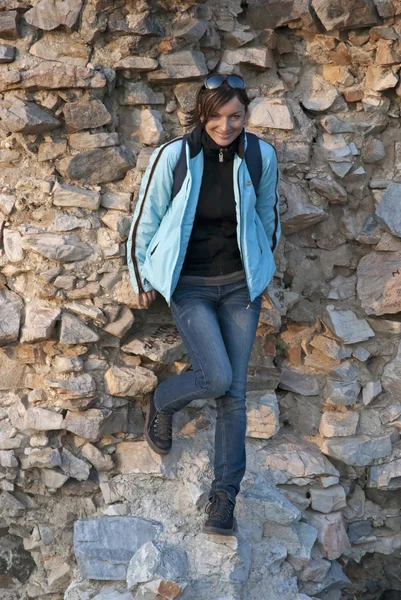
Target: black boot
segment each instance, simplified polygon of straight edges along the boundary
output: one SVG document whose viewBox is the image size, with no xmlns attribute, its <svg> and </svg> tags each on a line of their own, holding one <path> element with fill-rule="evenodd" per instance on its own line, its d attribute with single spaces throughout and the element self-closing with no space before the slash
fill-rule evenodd
<svg viewBox="0 0 401 600">
<path fill-rule="evenodd" d="M 146 415 L 145 430 L 144 429 L 145 438 L 152 449 L 155 452 L 162 455 L 167 454 L 170 452 L 172 444 L 172 415 L 167 414 L 157 411 L 153 401 L 153 393 L 147 407 Z"/>
<path fill-rule="evenodd" d="M 205 511 L 208 515 L 208 517 L 204 525 L 203 530 L 204 533 L 224 535 L 233 535 L 237 530 L 237 524 L 233 513 L 235 507 L 233 503 L 226 492 L 215 492 L 214 494 L 207 504 Z"/>
</svg>

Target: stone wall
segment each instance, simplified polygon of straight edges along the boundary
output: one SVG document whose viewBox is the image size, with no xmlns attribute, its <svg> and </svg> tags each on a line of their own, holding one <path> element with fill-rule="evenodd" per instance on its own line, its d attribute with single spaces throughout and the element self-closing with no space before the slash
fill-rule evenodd
<svg viewBox="0 0 401 600">
<path fill-rule="evenodd" d="M 401 0 L 130 0 L 0 0 L 0 355 L 0 600 L 235 600 L 380 599 L 384 590 L 400 589 L 401 505 L 400 387 L 401 377 L 401 133 L 400 124 Z M 251 98 L 249 128 L 276 146 L 280 163 L 283 236 L 277 255 L 277 272 L 265 299 L 249 371 L 247 451 L 248 468 L 237 507 L 239 538 L 215 539 L 200 533 L 210 480 L 216 403 L 199 400 L 176 416 L 173 453 L 162 459 L 150 451 L 142 437 L 144 404 L 157 382 L 191 367 L 164 300 L 159 298 L 149 311 L 137 310 L 126 267 L 125 244 L 140 181 L 153 147 L 182 133 L 202 76 L 215 69 L 245 76 Z"/>
</svg>

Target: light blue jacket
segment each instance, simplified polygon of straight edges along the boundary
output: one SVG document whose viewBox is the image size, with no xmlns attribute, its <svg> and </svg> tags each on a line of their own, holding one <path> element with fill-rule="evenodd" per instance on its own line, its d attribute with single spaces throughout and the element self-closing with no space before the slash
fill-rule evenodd
<svg viewBox="0 0 401 600">
<path fill-rule="evenodd" d="M 195 147 L 186 141 L 186 155 L 187 173 L 180 191 L 171 201 L 174 172 L 182 147 L 182 137 L 161 146 L 154 151 L 142 180 L 127 244 L 128 265 L 134 291 L 138 293 L 155 289 L 163 295 L 169 305 L 180 275 L 193 225 L 202 180 L 204 157 L 201 145 Z M 274 254 L 280 235 L 278 180 L 279 176 L 275 150 L 271 145 L 259 139 L 262 158 L 262 173 L 257 196 L 244 157 L 247 142 L 245 132 L 242 148 L 234 157 L 233 172 L 237 222 L 237 238 L 246 277 L 250 300 L 254 300 L 267 286 L 275 273 Z"/>
</svg>

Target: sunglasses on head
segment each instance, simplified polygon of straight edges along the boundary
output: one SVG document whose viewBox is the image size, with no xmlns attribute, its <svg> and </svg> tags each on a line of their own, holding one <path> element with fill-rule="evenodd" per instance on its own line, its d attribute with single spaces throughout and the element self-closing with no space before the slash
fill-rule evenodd
<svg viewBox="0 0 401 600">
<path fill-rule="evenodd" d="M 204 87 L 209 90 L 213 90 L 219 88 L 226 81 L 227 85 L 233 89 L 242 89 L 242 90 L 246 88 L 246 84 L 243 78 L 237 75 L 230 75 L 214 74 L 206 77 L 204 83 Z"/>
</svg>

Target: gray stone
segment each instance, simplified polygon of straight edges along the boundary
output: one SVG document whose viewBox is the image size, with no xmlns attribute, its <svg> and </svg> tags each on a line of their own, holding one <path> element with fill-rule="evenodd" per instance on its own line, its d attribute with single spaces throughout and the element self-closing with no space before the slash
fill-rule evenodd
<svg viewBox="0 0 401 600">
<path fill-rule="evenodd" d="M 158 68 L 158 64 L 157 60 L 149 57 L 141 56 L 128 56 L 118 61 L 113 67 L 117 70 L 123 70 L 137 72 L 142 72 L 151 71 Z"/>
<path fill-rule="evenodd" d="M 30 407 L 26 412 L 23 419 L 24 429 L 31 429 L 39 431 L 58 430 L 62 428 L 63 418 L 62 414 L 49 410 L 38 407 Z"/>
<path fill-rule="evenodd" d="M 40 300 L 32 300 L 26 307 L 25 325 L 23 326 L 21 334 L 21 343 L 42 341 L 51 338 L 54 332 L 55 324 L 61 313 L 60 308 L 54 306 L 47 302 Z"/>
<path fill-rule="evenodd" d="M 397 352 L 394 358 L 387 363 L 384 368 L 382 379 L 381 379 L 384 390 L 388 391 L 397 401 L 399 397 L 399 384 L 401 372 L 401 342 L 400 342 L 397 349 Z"/>
<path fill-rule="evenodd" d="M 88 442 L 82 447 L 81 452 L 82 456 L 89 462 L 94 466 L 97 471 L 109 471 L 113 469 L 114 465 L 112 457 L 107 454 L 103 454 L 97 447 L 92 444 Z"/>
<path fill-rule="evenodd" d="M 117 147 L 97 148 L 97 149 L 77 154 L 72 157 L 67 157 L 58 162 L 57 168 L 63 176 L 73 180 L 81 180 L 93 184 L 107 183 L 123 177 L 127 171 L 134 167 L 135 159 L 131 151 L 125 146 L 119 146 Z"/>
<path fill-rule="evenodd" d="M 195 104 L 197 94 L 201 86 L 198 82 L 188 82 L 179 84 L 174 87 L 174 94 L 178 102 L 181 109 L 185 112 L 190 112 L 193 108 Z"/>
<path fill-rule="evenodd" d="M 401 457 L 393 459 L 389 462 L 375 466 L 371 466 L 369 470 L 369 475 L 367 484 L 369 488 L 374 488 L 386 490 L 397 489 L 401 489 Z"/>
<path fill-rule="evenodd" d="M 382 386 L 380 381 L 371 381 L 366 384 L 362 391 L 362 395 L 363 403 L 365 406 L 370 404 L 382 391 Z"/>
<path fill-rule="evenodd" d="M 127 573 L 127 586 L 130 591 L 139 584 L 148 582 L 157 579 L 161 579 L 175 582 L 186 578 L 188 574 L 187 558 L 184 550 L 182 550 L 170 545 L 160 545 L 156 546 L 152 541 L 148 541 L 140 547 L 132 557 L 128 566 Z"/>
<path fill-rule="evenodd" d="M 108 589 L 95 596 L 92 600 L 134 600 L 132 594 L 129 592 L 123 592 L 121 593 L 113 589 Z"/>
<path fill-rule="evenodd" d="M 399 296 L 399 282 L 396 276 L 398 272 L 401 258 L 401 252 L 381 253 L 372 252 L 361 259 L 358 266 L 357 273 L 358 279 L 357 290 L 362 306 L 368 314 L 373 314 L 380 315 L 388 313 L 395 313 L 401 311 L 401 300 Z"/>
<path fill-rule="evenodd" d="M 84 519 L 76 521 L 74 525 L 74 547 L 75 555 L 82 577 L 86 579 L 111 580 L 122 580 L 126 578 L 128 566 L 133 555 L 147 542 L 155 540 L 161 532 L 162 526 L 160 522 L 134 517 L 114 517 L 110 518 Z"/>
<path fill-rule="evenodd" d="M 0 513 L 1 517 L 6 517 L 10 518 L 21 517 L 26 510 L 26 506 L 16 497 L 6 491 L 2 491 L 0 494 Z"/>
<path fill-rule="evenodd" d="M 21 469 L 26 470 L 34 468 L 49 468 L 56 467 L 61 465 L 61 458 L 58 450 L 51 448 L 46 448 L 46 449 L 26 449 L 25 452 L 29 450 L 29 454 L 20 457 Z"/>
<path fill-rule="evenodd" d="M 65 25 L 70 28 L 73 27 L 77 20 L 83 4 L 83 0 L 40 0 L 36 5 L 25 13 L 25 18 L 28 23 L 33 26 L 43 30 L 52 30 L 61 25 Z"/>
<path fill-rule="evenodd" d="M 74 397 L 93 397 L 96 392 L 96 383 L 93 377 L 90 374 L 86 373 L 70 379 L 45 379 L 46 386 L 52 389 L 59 389 L 61 393 L 71 395 Z"/>
<path fill-rule="evenodd" d="M 88 190 L 65 184 L 60 184 L 57 182 L 53 189 L 53 203 L 55 206 L 68 207 L 77 207 L 92 210 L 97 210 L 100 205 L 100 193 L 92 190 Z"/>
<path fill-rule="evenodd" d="M 65 344 L 77 344 L 95 342 L 99 340 L 99 335 L 91 329 L 78 317 L 67 313 L 62 314 L 61 322 L 60 343 Z"/>
<path fill-rule="evenodd" d="M 311 557 L 311 552 L 317 538 L 317 532 L 316 528 L 303 522 L 299 522 L 292 525 L 292 529 L 296 534 L 299 544 L 297 549 L 289 549 L 288 558 L 289 563 L 293 566 L 296 571 L 300 571 L 303 567 L 307 565 Z"/>
<path fill-rule="evenodd" d="M 356 542 L 356 541 L 369 536 L 372 534 L 372 522 L 369 520 L 365 520 L 361 521 L 357 521 L 349 524 L 347 532 L 349 540 L 352 543 Z"/>
<path fill-rule="evenodd" d="M 131 310 L 127 307 L 123 307 L 118 315 L 117 319 L 107 325 L 104 329 L 107 332 L 116 337 L 121 338 L 129 331 L 135 320 L 135 318 Z"/>
<path fill-rule="evenodd" d="M 174 37 L 182 40 L 188 43 L 195 43 L 203 37 L 207 30 L 208 25 L 205 20 L 193 18 L 189 18 L 184 21 L 179 22 L 173 29 L 172 33 Z"/>
<path fill-rule="evenodd" d="M 275 68 L 275 61 L 271 48 L 255 47 L 247 47 L 234 50 L 225 50 L 221 60 L 228 65 L 233 65 L 244 64 L 259 67 L 264 69 L 268 68 L 272 69 Z"/>
<path fill-rule="evenodd" d="M 309 184 L 311 189 L 318 192 L 322 196 L 326 198 L 331 204 L 344 204 L 347 200 L 347 194 L 346 189 L 330 177 L 324 179 L 316 178 L 311 179 Z"/>
<path fill-rule="evenodd" d="M 119 433 L 125 430 L 127 422 L 127 408 L 123 407 L 115 410 L 101 409 L 91 409 L 80 412 L 81 411 L 68 412 L 63 423 L 63 428 L 79 436 L 91 441 L 95 441 L 100 438 L 112 433 Z"/>
<path fill-rule="evenodd" d="M 319 445 L 323 453 L 349 465 L 358 466 L 367 466 L 372 464 L 374 460 L 385 457 L 390 455 L 392 450 L 391 439 L 391 434 L 386 434 L 379 436 L 371 436 L 363 435 L 351 436 L 345 439 L 341 438 L 336 438 L 326 439 Z"/>
<path fill-rule="evenodd" d="M 346 344 L 353 344 L 359 342 L 368 340 L 370 337 L 374 337 L 375 334 L 365 319 L 358 319 L 354 313 L 350 310 L 335 310 L 334 305 L 329 305 L 326 309 L 327 316 L 323 317 L 327 325 L 333 332 L 340 339 Z"/>
<path fill-rule="evenodd" d="M 345 491 L 341 484 L 331 486 L 325 489 L 315 488 L 310 488 L 311 504 L 313 510 L 324 513 L 328 513 L 340 510 L 346 507 L 346 496 Z"/>
<path fill-rule="evenodd" d="M 123 352 L 138 355 L 145 356 L 153 361 L 169 364 L 181 359 L 186 352 L 184 343 L 175 325 L 161 323 L 148 326 L 131 341 L 122 347 Z"/>
<path fill-rule="evenodd" d="M 279 429 L 279 411 L 277 398 L 275 393 L 265 393 L 261 395 L 260 391 L 247 392 L 247 423 L 246 436 L 251 438 L 268 439 L 275 435 Z"/>
<path fill-rule="evenodd" d="M 43 234 L 31 234 L 23 236 L 22 247 L 27 250 L 31 250 L 52 260 L 56 260 L 60 262 L 73 262 L 82 260 L 90 255 L 93 251 L 92 247 L 80 240 L 79 236 L 73 234 L 68 236 L 41 233 Z"/>
<path fill-rule="evenodd" d="M 202 52 L 187 50 L 175 52 L 160 55 L 159 60 L 161 70 L 152 71 L 148 73 L 148 81 L 191 79 L 198 78 L 208 74 L 208 70 L 205 63 L 205 58 Z"/>
<path fill-rule="evenodd" d="M 361 388 L 357 381 L 350 382 L 352 383 L 328 380 L 324 388 L 323 393 L 325 400 L 330 401 L 333 405 L 346 406 L 356 404 Z"/>
<path fill-rule="evenodd" d="M 248 122 L 250 127 L 258 127 L 278 129 L 291 130 L 294 128 L 294 122 L 290 110 L 284 101 L 278 99 L 258 98 L 253 100 L 249 106 L 249 113 Z"/>
<path fill-rule="evenodd" d="M 101 195 L 101 204 L 104 208 L 117 210 L 119 211 L 130 212 L 131 202 L 132 198 L 132 194 L 127 192 L 108 192 Z"/>
<path fill-rule="evenodd" d="M 330 291 L 328 295 L 329 299 L 341 300 L 345 300 L 355 298 L 356 293 L 356 289 L 357 277 L 353 275 L 349 277 L 345 277 L 339 276 L 335 278 L 330 281 Z"/>
<path fill-rule="evenodd" d="M 61 453 L 61 468 L 68 476 L 73 478 L 79 481 L 83 481 L 89 478 L 90 471 L 90 467 L 87 462 L 80 459 L 72 454 L 67 448 L 62 448 Z"/>
<path fill-rule="evenodd" d="M 15 97 L 11 105 L 0 109 L 0 129 L 9 132 L 31 134 L 41 134 L 56 129 L 61 125 L 60 121 L 53 116 L 51 112 L 33 102 L 28 102 Z"/>
<path fill-rule="evenodd" d="M 262 485 L 259 481 L 258 484 L 248 487 L 243 491 L 244 505 L 244 510 L 247 514 L 254 512 L 258 514 L 258 518 L 262 521 L 267 521 L 281 525 L 289 525 L 300 520 L 301 515 L 300 511 L 283 495 L 276 489 L 266 484 Z"/>
<path fill-rule="evenodd" d="M 119 136 L 117 132 L 111 133 L 106 132 L 96 133 L 92 133 L 86 131 L 69 135 L 69 144 L 73 149 L 81 151 L 87 151 L 99 148 L 114 146 L 118 145 L 119 141 Z"/>
<path fill-rule="evenodd" d="M 165 104 L 165 95 L 161 92 L 154 92 L 151 87 L 144 82 L 133 83 L 131 82 L 126 82 L 119 95 L 119 105 L 130 105 Z"/>
<path fill-rule="evenodd" d="M 363 160 L 367 163 L 376 163 L 380 161 L 384 158 L 386 153 L 385 151 L 385 147 L 382 141 L 378 139 L 373 138 L 368 141 L 363 150 Z"/>
<path fill-rule="evenodd" d="M 115 396 L 130 397 L 134 397 L 140 394 L 151 392 L 156 388 L 158 381 L 156 376 L 148 369 L 139 366 L 135 367 L 124 367 L 112 366 L 105 374 L 105 388 L 107 392 Z"/>
<path fill-rule="evenodd" d="M 71 103 L 67 103 L 63 109 L 63 113 L 68 131 L 74 132 L 85 129 L 100 127 L 111 122 L 111 116 L 105 106 L 100 100 L 96 99 L 89 100 L 85 98 L 84 99 Z"/>
<path fill-rule="evenodd" d="M 338 92 L 336 88 L 324 79 L 321 75 L 316 74 L 313 76 L 308 78 L 308 83 L 302 99 L 302 104 L 304 108 L 313 112 L 323 112 L 331 108 L 338 98 Z"/>
<path fill-rule="evenodd" d="M 343 133 L 350 133 L 354 132 L 355 128 L 351 122 L 347 120 L 342 119 L 332 114 L 324 117 L 319 121 L 325 131 L 330 134 Z"/>
<path fill-rule="evenodd" d="M 14 61 L 16 48 L 13 46 L 5 45 L 1 44 L 3 45 L 0 45 L 0 64 L 2 64 L 9 63 Z"/>
<path fill-rule="evenodd" d="M 391 182 L 387 187 L 376 209 L 376 214 L 380 221 L 385 224 L 394 236 L 401 237 L 401 209 L 399 201 L 401 190 L 401 183 Z"/>
<path fill-rule="evenodd" d="M 0 38 L 5 39 L 16 39 L 19 37 L 18 16 L 17 11 L 13 10 L 7 10 L 0 13 Z"/>
<path fill-rule="evenodd" d="M 23 303 L 22 299 L 15 293 L 5 288 L 0 288 L 0 345 L 8 344 L 17 340 L 19 333 Z"/>
<path fill-rule="evenodd" d="M 370 5 L 361 0 L 337 0 L 334 10 L 333 4 L 326 0 L 312 0 L 312 6 L 318 17 L 327 31 L 346 28 L 354 29 L 360 27 L 368 27 L 377 24 L 378 20 L 375 16 L 374 12 L 370 9 Z"/>
<path fill-rule="evenodd" d="M 19 466 L 18 460 L 15 457 L 14 451 L 12 450 L 0 450 L 0 466 L 4 468 L 15 468 Z"/>
<path fill-rule="evenodd" d="M 318 335 L 310 341 L 310 345 L 318 350 L 327 356 L 335 360 L 341 360 L 352 356 L 352 350 L 346 347 L 341 344 L 336 340 L 332 338 L 327 337 L 323 335 Z"/>
<path fill-rule="evenodd" d="M 319 431 L 322 436 L 327 437 L 345 437 L 355 435 L 359 419 L 359 413 L 351 411 L 343 412 L 334 412 L 331 411 L 323 413 L 320 424 Z"/>
<path fill-rule="evenodd" d="M 308 195 L 299 184 L 288 182 L 281 182 L 281 196 L 283 201 L 282 214 L 281 213 L 282 229 L 285 235 L 301 231 L 326 219 L 328 215 L 323 209 L 317 207 L 310 203 Z"/>
<path fill-rule="evenodd" d="M 106 79 L 103 73 L 90 68 L 66 64 L 54 61 L 43 61 L 31 69 L 25 71 L 21 71 L 17 78 L 8 81 L 0 80 L 0 85 L 1 91 L 16 89 L 39 90 L 74 88 L 96 89 L 105 87 L 106 83 Z"/>
<path fill-rule="evenodd" d="M 312 375 L 294 369 L 282 368 L 280 372 L 280 388 L 287 390 L 306 396 L 315 396 L 319 394 L 319 387 L 316 378 Z"/>
</svg>

